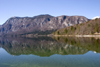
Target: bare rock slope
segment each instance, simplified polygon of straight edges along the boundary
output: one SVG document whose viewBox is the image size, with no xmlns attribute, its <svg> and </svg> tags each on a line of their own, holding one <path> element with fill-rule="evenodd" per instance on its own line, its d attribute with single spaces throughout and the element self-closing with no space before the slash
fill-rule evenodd
<svg viewBox="0 0 100 67">
<path fill-rule="evenodd" d="M 39 31 L 54 30 L 64 28 L 69 26 L 81 23 L 83 23 L 89 20 L 90 19 L 85 18 L 87 17 L 81 16 L 63 16 L 65 15 L 62 16 L 54 17 L 50 15 L 37 15 L 39 16 L 29 17 L 12 17 L 7 20 L 2 26 L 1 28 L 0 26 L 0 34 L 11 34 L 9 33 L 18 34 L 22 34 L 35 31 Z"/>
</svg>

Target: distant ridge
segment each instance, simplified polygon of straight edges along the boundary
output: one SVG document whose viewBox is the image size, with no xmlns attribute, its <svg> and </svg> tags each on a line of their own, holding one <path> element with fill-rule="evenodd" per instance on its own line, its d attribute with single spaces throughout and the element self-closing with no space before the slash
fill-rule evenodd
<svg viewBox="0 0 100 67">
<path fill-rule="evenodd" d="M 35 34 L 38 34 L 38 31 L 41 32 L 39 31 L 55 30 L 63 28 L 77 24 L 83 23 L 89 21 L 89 19 L 83 16 L 66 16 L 66 15 L 55 17 L 47 14 L 45 15 L 40 15 L 32 17 L 15 17 L 15 16 L 8 19 L 2 26 L 1 28 L 0 26 L 0 35 L 5 34 L 9 34 L 16 35 L 21 34 L 19 35 L 26 34 L 30 34 L 28 33 L 33 34 L 35 33 L 33 32 L 37 31 Z M 49 34 L 52 32 L 47 33 Z"/>
</svg>

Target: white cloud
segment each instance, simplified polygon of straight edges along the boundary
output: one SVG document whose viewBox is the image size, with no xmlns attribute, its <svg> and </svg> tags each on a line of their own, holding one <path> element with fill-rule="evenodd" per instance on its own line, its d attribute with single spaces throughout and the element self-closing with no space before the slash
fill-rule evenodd
<svg viewBox="0 0 100 67">
<path fill-rule="evenodd" d="M 95 16 L 97 17 L 91 18 L 93 19 L 100 18 L 100 16 Z"/>
</svg>

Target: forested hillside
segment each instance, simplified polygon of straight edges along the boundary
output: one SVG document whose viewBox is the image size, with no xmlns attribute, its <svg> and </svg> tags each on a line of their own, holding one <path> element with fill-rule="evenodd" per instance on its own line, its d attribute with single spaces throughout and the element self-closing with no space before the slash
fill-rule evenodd
<svg viewBox="0 0 100 67">
<path fill-rule="evenodd" d="M 84 23 L 78 24 L 71 26 L 61 29 L 60 29 L 53 33 L 55 35 L 88 35 L 99 34 L 100 30 L 100 18 L 98 19 L 96 19 L 88 21 Z"/>
</svg>

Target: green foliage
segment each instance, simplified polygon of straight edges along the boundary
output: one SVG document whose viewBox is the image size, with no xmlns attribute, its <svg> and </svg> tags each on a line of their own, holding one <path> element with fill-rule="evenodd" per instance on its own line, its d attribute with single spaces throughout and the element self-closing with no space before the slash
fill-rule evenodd
<svg viewBox="0 0 100 67">
<path fill-rule="evenodd" d="M 57 35 L 59 35 L 59 31 L 57 31 Z"/>
<path fill-rule="evenodd" d="M 89 27 L 92 25 L 88 24 L 88 28 Z"/>
<path fill-rule="evenodd" d="M 77 29 L 75 27 L 71 26 L 71 31 L 73 32 Z"/>
<path fill-rule="evenodd" d="M 81 44 L 79 40 L 77 43 L 78 46 Z"/>
<path fill-rule="evenodd" d="M 94 19 L 97 20 L 99 18 Z"/>
<path fill-rule="evenodd" d="M 95 32 L 97 32 L 98 28 L 98 24 L 96 22 L 95 28 Z"/>
<path fill-rule="evenodd" d="M 96 39 L 95 42 L 96 47 L 98 48 L 98 39 Z"/>
<path fill-rule="evenodd" d="M 61 38 L 57 37 L 57 41 L 58 40 Z"/>
<path fill-rule="evenodd" d="M 68 41 L 68 39 L 66 37 L 65 40 L 66 44 Z"/>
<path fill-rule="evenodd" d="M 75 27 L 71 26 L 71 30 L 73 30 L 73 28 Z"/>
<path fill-rule="evenodd" d="M 78 31 L 80 31 L 80 26 L 78 26 Z"/>
<path fill-rule="evenodd" d="M 98 43 L 96 39 L 95 40 L 95 45 L 98 45 Z"/>
<path fill-rule="evenodd" d="M 71 46 L 72 45 L 76 44 L 75 40 L 72 40 L 71 42 Z"/>
<path fill-rule="evenodd" d="M 68 30 L 66 29 L 63 31 L 66 33 L 68 33 Z"/>
</svg>

